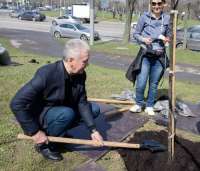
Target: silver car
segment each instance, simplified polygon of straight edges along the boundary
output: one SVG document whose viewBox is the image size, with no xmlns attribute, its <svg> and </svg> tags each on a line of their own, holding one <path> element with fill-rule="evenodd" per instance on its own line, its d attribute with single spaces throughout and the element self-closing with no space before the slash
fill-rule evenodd
<svg viewBox="0 0 200 171">
<path fill-rule="evenodd" d="M 58 39 L 62 37 L 75 38 L 80 38 L 82 40 L 86 40 L 86 41 L 90 39 L 90 32 L 89 28 L 86 27 L 80 24 L 76 23 L 61 23 L 63 24 L 53 25 L 53 23 L 50 29 L 51 35 Z M 96 30 L 94 33 L 94 40 L 98 40 L 100 39 L 99 34 Z"/>
<path fill-rule="evenodd" d="M 10 17 L 13 18 L 17 18 L 25 11 L 23 10 L 12 10 L 9 14 Z"/>
<path fill-rule="evenodd" d="M 187 42 L 186 47 L 191 50 L 193 50 L 200 51 L 200 25 L 196 25 L 196 26 L 189 27 L 187 30 Z M 184 36 L 184 29 L 179 29 L 177 32 L 177 40 L 176 47 L 179 48 L 183 46 Z"/>
<path fill-rule="evenodd" d="M 65 15 L 58 17 L 54 19 L 53 18 L 52 24 L 55 25 L 64 23 L 68 22 L 73 23 L 77 23 L 81 24 L 81 20 L 75 17 L 68 15 Z"/>
</svg>

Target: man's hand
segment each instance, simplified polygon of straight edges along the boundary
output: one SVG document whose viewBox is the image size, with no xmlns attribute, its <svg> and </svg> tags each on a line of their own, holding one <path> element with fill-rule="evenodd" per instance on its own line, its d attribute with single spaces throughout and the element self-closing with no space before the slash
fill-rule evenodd
<svg viewBox="0 0 200 171">
<path fill-rule="evenodd" d="M 44 132 L 39 130 L 37 133 L 32 136 L 33 139 L 36 144 L 47 143 L 48 143 L 48 139 L 45 133 Z"/>
<path fill-rule="evenodd" d="M 143 41 L 146 42 L 144 43 L 148 45 L 152 43 L 152 39 L 150 38 L 143 38 Z"/>
<path fill-rule="evenodd" d="M 96 131 L 92 133 L 91 136 L 92 140 L 95 142 L 95 146 L 103 146 L 104 144 L 103 143 L 103 139 L 99 132 L 97 131 Z"/>
</svg>

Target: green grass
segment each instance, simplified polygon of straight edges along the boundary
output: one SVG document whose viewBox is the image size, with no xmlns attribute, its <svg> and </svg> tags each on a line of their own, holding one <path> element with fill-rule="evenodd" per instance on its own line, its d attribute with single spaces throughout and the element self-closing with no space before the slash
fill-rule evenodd
<svg viewBox="0 0 200 171">
<path fill-rule="evenodd" d="M 98 52 L 108 53 L 111 54 L 116 55 L 114 54 L 118 55 L 135 56 L 135 55 L 138 51 L 139 50 L 139 46 L 137 46 L 131 43 L 126 45 L 123 45 L 119 42 L 114 42 L 111 41 L 107 42 L 95 42 L 94 46 L 92 46 L 92 50 Z"/>
<path fill-rule="evenodd" d="M 177 59 L 176 59 L 178 63 L 192 64 L 195 65 L 200 66 L 200 52 L 188 50 L 178 49 L 176 53 Z"/>
<path fill-rule="evenodd" d="M 120 18 L 118 14 L 116 12 L 116 15 L 114 19 L 113 16 L 112 12 L 102 11 L 97 11 L 96 15 L 97 17 L 96 19 L 99 21 L 104 21 L 119 22 L 125 22 L 126 20 L 126 16 L 124 13 L 122 16 L 122 20 L 120 20 Z M 138 18 L 138 15 L 133 15 L 132 18 L 132 22 L 137 22 Z"/>
<path fill-rule="evenodd" d="M 137 54 L 139 50 L 139 45 L 138 45 L 134 43 L 130 43 L 126 45 L 124 45 L 119 41 L 113 42 L 115 41 L 109 41 L 105 42 L 101 41 L 96 41 L 92 47 L 91 45 L 91 50 L 94 52 L 104 53 L 111 54 L 115 56 L 120 55 L 126 57 L 124 56 L 136 57 Z M 200 66 L 200 52 L 188 50 L 178 49 L 176 51 L 176 62 L 181 64 L 181 63 L 185 64 L 189 64 L 197 66 Z M 63 44 L 69 39 L 64 38 L 57 40 L 62 44 Z"/>
<path fill-rule="evenodd" d="M 135 44 L 131 43 L 128 43 L 130 44 L 124 46 L 119 42 L 114 42 L 111 41 L 107 42 L 96 42 L 92 48 L 93 51 L 106 53 L 116 55 L 123 55 L 135 57 L 137 55 L 139 48 L 139 46 Z M 194 65 L 200 66 L 200 52 L 193 51 L 189 50 L 177 49 L 176 54 L 176 59 L 177 63 L 193 64 Z"/>
<path fill-rule="evenodd" d="M 126 17 L 123 13 L 122 17 L 122 20 L 120 20 L 120 18 L 118 14 L 116 14 L 116 16 L 113 20 L 113 17 L 112 12 L 102 11 L 97 11 L 96 16 L 96 20 L 99 21 L 105 21 L 118 22 L 120 21 L 125 22 L 126 18 Z M 58 17 L 60 14 L 59 10 L 57 11 L 43 11 L 41 12 L 47 16 L 52 17 Z M 138 20 L 138 16 L 134 15 L 133 14 L 132 22 L 134 22 Z M 63 15 L 63 10 L 62 13 Z"/>
<path fill-rule="evenodd" d="M 57 11 L 43 11 L 41 12 L 47 16 L 52 17 L 56 17 L 60 16 L 60 11 L 59 10 Z"/>
<path fill-rule="evenodd" d="M 199 20 L 195 20 L 189 19 L 189 21 L 188 19 L 186 23 L 188 27 L 195 25 L 199 25 L 200 23 L 200 21 Z M 180 19 L 178 19 L 177 27 L 181 27 L 179 28 L 184 27 L 184 21 Z"/>
<path fill-rule="evenodd" d="M 0 170 L 22 170 L 26 171 L 33 170 L 72 170 L 88 159 L 86 157 L 74 152 L 68 152 L 64 154 L 64 161 L 57 163 L 50 162 L 45 160 L 39 155 L 35 151 L 31 142 L 19 140 L 16 139 L 16 135 L 20 132 L 22 132 L 21 128 L 17 124 L 9 107 L 9 102 L 19 88 L 25 84 L 33 75 L 40 66 L 45 65 L 49 61 L 54 62 L 59 58 L 47 57 L 44 58 L 39 55 L 27 54 L 12 47 L 7 39 L 1 39 L 1 43 L 8 49 L 11 55 L 16 55 L 11 60 L 23 64 L 18 66 L 14 66 L 0 67 L 0 131 Z M 87 80 L 87 89 L 89 97 L 108 98 L 113 94 L 118 94 L 125 89 L 132 89 L 132 84 L 125 79 L 124 72 L 117 70 L 104 68 L 93 65 L 89 65 L 87 72 L 88 75 Z M 177 96 L 183 100 L 195 102 L 199 101 L 200 97 L 199 84 L 195 84 L 188 82 L 176 82 L 176 90 Z M 99 164 L 107 170 L 112 171 L 120 171 L 125 170 L 123 161 L 116 151 L 112 151 L 99 161 Z M 39 61 L 39 65 L 27 62 L 33 57 L 38 61 Z M 168 88 L 168 81 L 165 80 L 162 88 Z"/>
</svg>

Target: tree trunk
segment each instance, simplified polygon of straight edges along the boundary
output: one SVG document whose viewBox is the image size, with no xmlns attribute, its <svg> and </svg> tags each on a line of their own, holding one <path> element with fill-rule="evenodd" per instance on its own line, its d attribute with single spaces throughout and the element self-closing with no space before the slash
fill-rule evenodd
<svg viewBox="0 0 200 171">
<path fill-rule="evenodd" d="M 123 39 L 122 44 L 124 44 L 124 45 L 128 43 L 130 39 L 131 24 L 133 11 L 134 9 L 134 7 L 136 0 L 126 0 L 126 10 L 127 8 L 126 13 L 126 20 L 124 30 Z"/>
<path fill-rule="evenodd" d="M 178 8 L 179 0 L 171 0 L 171 8 L 172 10 L 176 10 Z"/>
</svg>

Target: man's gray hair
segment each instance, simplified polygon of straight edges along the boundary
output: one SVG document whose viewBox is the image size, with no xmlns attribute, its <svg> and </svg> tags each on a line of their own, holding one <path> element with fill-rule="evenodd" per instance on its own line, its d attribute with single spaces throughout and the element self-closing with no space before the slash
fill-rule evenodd
<svg viewBox="0 0 200 171">
<path fill-rule="evenodd" d="M 80 53 L 81 51 L 85 51 L 89 52 L 90 48 L 88 44 L 84 41 L 79 39 L 73 39 L 69 40 L 68 42 L 66 42 L 63 53 L 63 59 L 66 60 L 69 58 L 78 58 L 80 57 Z"/>
</svg>

